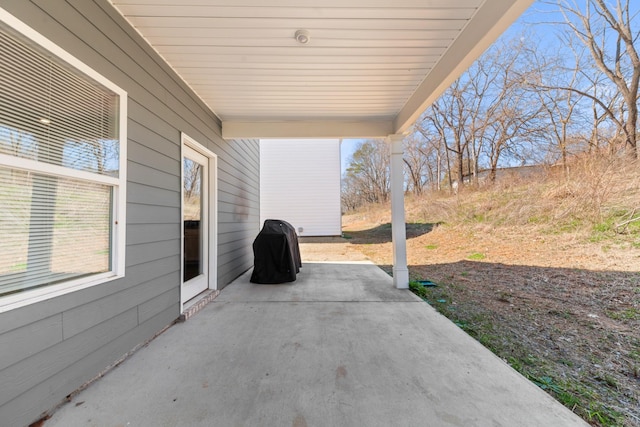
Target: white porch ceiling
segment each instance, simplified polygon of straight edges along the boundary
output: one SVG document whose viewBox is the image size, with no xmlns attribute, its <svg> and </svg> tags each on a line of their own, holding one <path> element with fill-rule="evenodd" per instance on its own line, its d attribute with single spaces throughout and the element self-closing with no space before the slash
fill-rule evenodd
<svg viewBox="0 0 640 427">
<path fill-rule="evenodd" d="M 224 138 L 349 137 L 381 137 L 406 131 L 423 111 L 531 4 L 533 0 L 110 0 L 113 4 L 221 119 Z M 293 37 L 298 29 L 307 29 L 312 37 L 308 44 L 302 46 Z"/>
</svg>

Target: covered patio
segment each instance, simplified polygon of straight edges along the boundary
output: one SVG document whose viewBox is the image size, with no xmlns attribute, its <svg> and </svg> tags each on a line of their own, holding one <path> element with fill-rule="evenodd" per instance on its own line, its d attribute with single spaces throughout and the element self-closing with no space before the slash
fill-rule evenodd
<svg viewBox="0 0 640 427">
<path fill-rule="evenodd" d="M 91 426 L 297 426 L 575 426 L 587 424 L 523 377 L 412 293 L 393 288 L 391 278 L 376 266 L 367 262 L 345 263 L 305 263 L 296 283 L 277 285 L 257 285 L 249 283 L 249 273 L 242 276 L 222 291 L 219 297 L 186 322 L 175 325 L 108 374 L 71 399 L 44 424 L 48 427 Z"/>
<path fill-rule="evenodd" d="M 319 5 L 312 0 L 268 2 L 257 0 L 194 0 L 187 2 L 172 0 L 109 0 L 124 17 L 187 83 L 221 120 L 222 137 L 226 139 L 331 138 L 383 138 L 388 142 L 391 160 L 390 178 L 393 240 L 393 285 L 400 289 L 408 289 L 409 277 L 407 263 L 404 202 L 403 139 L 423 111 L 524 12 L 533 0 L 404 0 L 391 2 L 384 0 L 328 0 Z"/>
</svg>

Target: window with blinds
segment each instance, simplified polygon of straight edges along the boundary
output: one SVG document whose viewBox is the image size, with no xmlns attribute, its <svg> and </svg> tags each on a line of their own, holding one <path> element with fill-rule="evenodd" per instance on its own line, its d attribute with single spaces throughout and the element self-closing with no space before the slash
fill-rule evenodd
<svg viewBox="0 0 640 427">
<path fill-rule="evenodd" d="M 0 296 L 16 295 L 25 291 L 54 286 L 65 290 L 65 285 L 92 284 L 123 274 L 123 265 L 124 237 L 116 219 L 123 214 L 124 197 L 123 148 L 121 110 L 126 94 L 86 67 L 81 71 L 71 62 L 58 56 L 57 47 L 36 34 L 28 36 L 0 17 L 0 78 Z"/>
</svg>

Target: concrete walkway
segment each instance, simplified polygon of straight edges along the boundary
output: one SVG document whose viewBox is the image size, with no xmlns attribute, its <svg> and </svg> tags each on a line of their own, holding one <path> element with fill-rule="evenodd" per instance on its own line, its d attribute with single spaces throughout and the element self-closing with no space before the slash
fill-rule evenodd
<svg viewBox="0 0 640 427">
<path fill-rule="evenodd" d="M 223 290 L 218 298 L 186 322 L 172 327 L 111 372 L 87 388 L 54 414 L 45 427 L 102 426 L 296 426 L 435 426 L 583 426 L 587 424 L 539 389 L 410 292 L 393 289 L 391 279 L 373 264 L 305 263 L 296 283 L 281 285 L 253 285 L 247 273 Z"/>
</svg>

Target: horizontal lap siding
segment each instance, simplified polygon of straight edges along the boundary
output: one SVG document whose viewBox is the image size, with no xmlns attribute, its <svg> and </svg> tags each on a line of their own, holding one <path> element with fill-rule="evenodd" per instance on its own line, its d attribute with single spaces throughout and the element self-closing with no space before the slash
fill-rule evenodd
<svg viewBox="0 0 640 427">
<path fill-rule="evenodd" d="M 179 316 L 181 205 L 180 192 L 180 135 L 182 131 L 218 155 L 218 286 L 223 287 L 252 265 L 251 244 L 259 228 L 259 146 L 255 140 L 223 141 L 219 120 L 190 90 L 105 0 L 31 0 L 6 0 L 2 7 L 128 92 L 128 117 L 126 274 L 124 278 L 0 314 L 0 424 L 15 426 L 27 425 L 60 402 L 69 394 L 132 349 L 149 339 Z"/>
<path fill-rule="evenodd" d="M 259 230 L 259 181 L 260 155 L 258 142 L 241 140 L 229 142 L 229 147 L 236 154 L 231 157 L 232 161 L 226 165 L 219 161 L 218 180 L 219 187 L 218 198 L 218 282 L 220 289 L 251 267 L 253 263 L 252 242 Z M 233 252 L 234 259 L 228 259 L 229 252 Z"/>
</svg>

